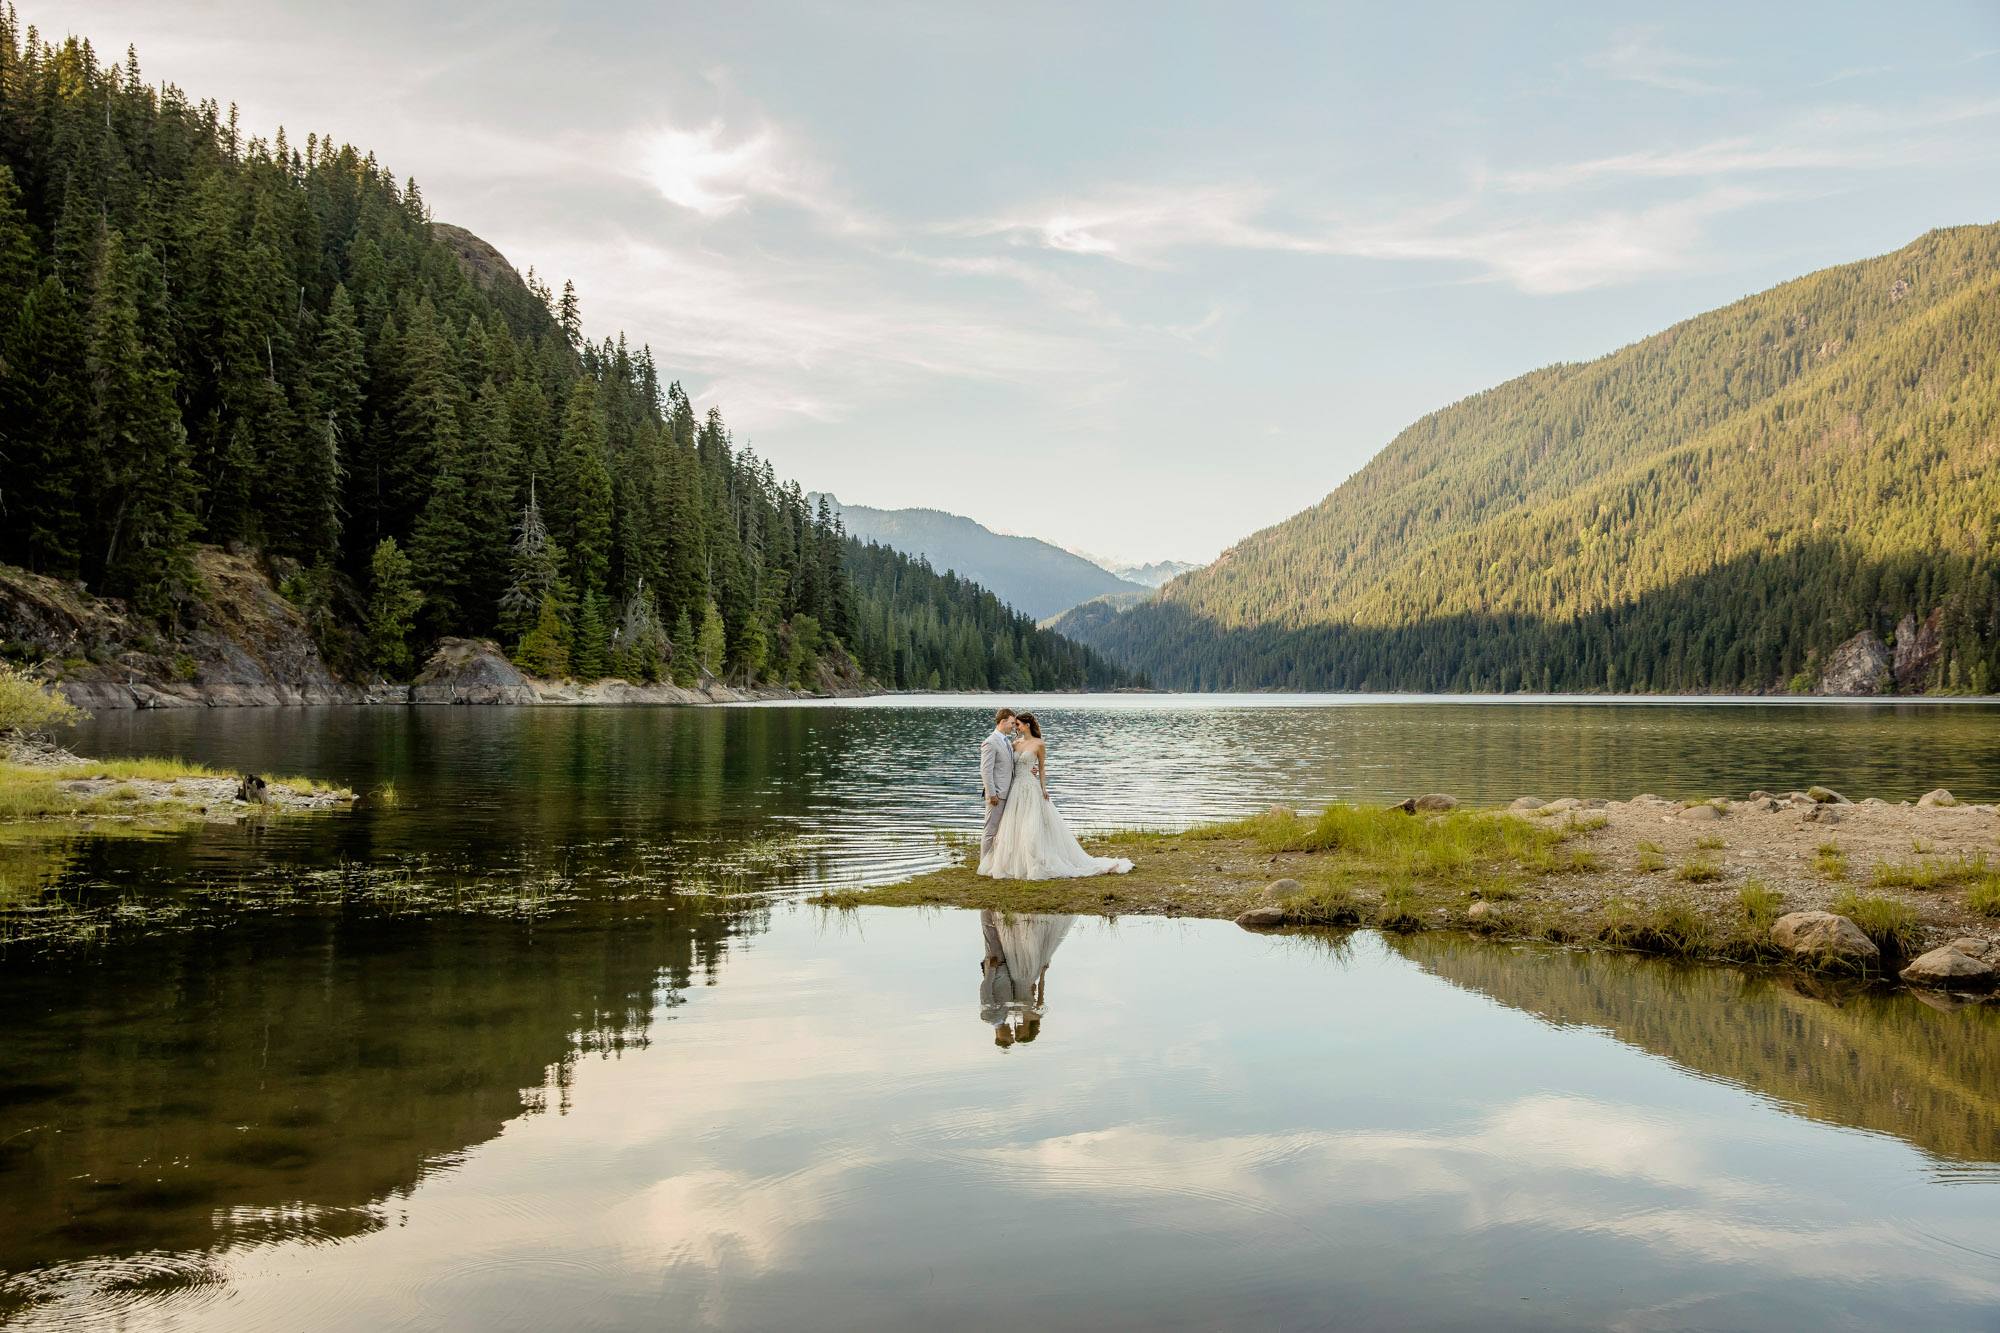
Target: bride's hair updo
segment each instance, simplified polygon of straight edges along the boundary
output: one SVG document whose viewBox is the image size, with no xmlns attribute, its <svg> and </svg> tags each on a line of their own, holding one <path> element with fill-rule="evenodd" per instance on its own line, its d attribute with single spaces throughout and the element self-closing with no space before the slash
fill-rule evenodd
<svg viewBox="0 0 2000 1333">
<path fill-rule="evenodd" d="M 1033 738 L 1042 739 L 1042 732 L 1038 721 L 1032 713 L 1023 712 L 1016 715 L 1017 723 L 1026 727 Z"/>
</svg>

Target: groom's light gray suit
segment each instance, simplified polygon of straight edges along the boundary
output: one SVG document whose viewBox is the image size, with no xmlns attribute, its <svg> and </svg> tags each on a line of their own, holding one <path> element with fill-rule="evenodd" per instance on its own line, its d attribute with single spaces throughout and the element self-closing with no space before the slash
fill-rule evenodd
<svg viewBox="0 0 2000 1333">
<path fill-rule="evenodd" d="M 1014 773 L 1015 756 L 1010 739 L 996 729 L 990 733 L 982 746 L 980 762 L 983 794 L 989 799 L 981 843 L 982 860 L 990 854 L 1004 812 Z M 992 797 L 999 797 L 1000 804 L 991 804 Z"/>
</svg>

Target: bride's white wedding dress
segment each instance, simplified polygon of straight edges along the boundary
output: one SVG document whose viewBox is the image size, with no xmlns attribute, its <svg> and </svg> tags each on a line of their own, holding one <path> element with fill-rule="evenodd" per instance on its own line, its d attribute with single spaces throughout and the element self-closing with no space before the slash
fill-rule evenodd
<svg viewBox="0 0 2000 1333">
<path fill-rule="evenodd" d="M 1040 769 L 1032 751 L 1016 751 L 1013 782 L 991 852 L 982 858 L 977 873 L 994 878 L 1036 880 L 1128 873 L 1134 866 L 1130 859 L 1091 857 L 1082 847 L 1043 790 Z"/>
</svg>

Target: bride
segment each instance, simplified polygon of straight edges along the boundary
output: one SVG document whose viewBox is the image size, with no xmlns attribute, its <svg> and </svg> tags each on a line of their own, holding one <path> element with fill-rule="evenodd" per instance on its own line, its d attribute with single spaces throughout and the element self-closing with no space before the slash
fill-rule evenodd
<svg viewBox="0 0 2000 1333">
<path fill-rule="evenodd" d="M 1094 857 L 1085 852 L 1048 796 L 1046 780 L 1046 748 L 1038 721 L 1031 712 L 1016 715 L 1013 779 L 1004 812 L 990 852 L 981 858 L 977 873 L 994 878 L 1036 880 L 1128 873 L 1134 866 L 1130 859 Z"/>
</svg>

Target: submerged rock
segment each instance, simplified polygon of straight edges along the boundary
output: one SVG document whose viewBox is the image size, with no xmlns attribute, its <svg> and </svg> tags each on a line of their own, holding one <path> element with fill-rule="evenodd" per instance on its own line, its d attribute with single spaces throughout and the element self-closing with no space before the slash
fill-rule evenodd
<svg viewBox="0 0 2000 1333">
<path fill-rule="evenodd" d="M 494 641 L 446 637 L 440 641 L 411 688 L 411 703 L 501 704 L 536 704 L 541 699 L 522 673 L 502 653 Z"/>
<path fill-rule="evenodd" d="M 1771 937 L 1774 943 L 1796 955 L 1824 960 L 1872 963 L 1879 961 L 1880 949 L 1850 918 L 1822 911 L 1801 911 L 1780 916 L 1771 928 Z"/>
<path fill-rule="evenodd" d="M 1849 697 L 1874 695 L 1882 692 L 1885 681 L 1893 684 L 1891 651 L 1870 631 L 1862 631 L 1839 646 L 1835 651 L 1813 692 L 1817 695 Z"/>
<path fill-rule="evenodd" d="M 1916 959 L 1899 974 L 1904 981 L 1913 985 L 1954 989 L 1979 990 L 1990 989 L 2000 977 L 2000 971 L 1991 963 L 1963 952 L 1950 944 L 1929 951 Z"/>
<path fill-rule="evenodd" d="M 1924 794 L 1916 803 L 1921 807 L 1950 807 L 1955 806 L 1959 803 L 1949 790 L 1942 788 L 1938 788 Z"/>
<path fill-rule="evenodd" d="M 1247 910 L 1235 919 L 1235 924 L 1247 929 L 1268 929 L 1282 926 L 1285 922 L 1285 909 L 1278 905 L 1262 905 Z"/>
</svg>

